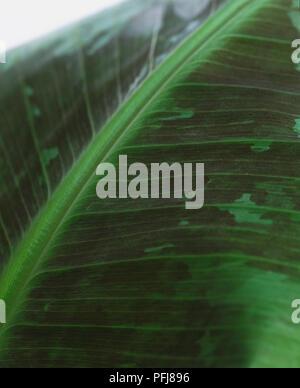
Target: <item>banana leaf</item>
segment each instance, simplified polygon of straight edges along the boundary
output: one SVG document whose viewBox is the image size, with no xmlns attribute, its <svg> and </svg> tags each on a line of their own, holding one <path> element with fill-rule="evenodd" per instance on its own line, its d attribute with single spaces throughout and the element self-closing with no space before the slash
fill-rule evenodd
<svg viewBox="0 0 300 388">
<path fill-rule="evenodd" d="M 6 324 L 0 324 L 0 367 L 202 367 L 300 367 L 299 327 L 291 322 L 291 302 L 300 297 L 299 277 L 300 231 L 300 112 L 299 67 L 291 61 L 291 42 L 299 36 L 300 16 L 298 1 L 285 0 L 175 1 L 154 0 L 144 1 L 133 0 L 9 53 L 6 65 L 0 65 L 0 183 L 0 298 L 6 302 Z M 128 155 L 129 162 L 205 163 L 205 207 L 200 210 L 186 210 L 181 199 L 98 199 L 96 168 L 102 161 L 117 164 L 119 155 Z"/>
</svg>

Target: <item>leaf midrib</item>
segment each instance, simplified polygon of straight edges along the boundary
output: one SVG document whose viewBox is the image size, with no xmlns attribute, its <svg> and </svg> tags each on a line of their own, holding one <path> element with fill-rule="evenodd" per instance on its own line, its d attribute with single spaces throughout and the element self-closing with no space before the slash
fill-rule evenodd
<svg viewBox="0 0 300 388">
<path fill-rule="evenodd" d="M 112 117 L 110 121 L 97 136 L 79 159 L 58 188 L 50 201 L 42 211 L 20 244 L 14 255 L 10 258 L 8 266 L 1 275 L 0 284 L 0 298 L 6 301 L 7 307 L 7 325 L 0 327 L 0 337 L 6 331 L 13 322 L 19 306 L 26 298 L 27 294 L 24 292 L 36 273 L 36 269 L 39 268 L 57 233 L 82 194 L 94 176 L 97 165 L 103 161 L 112 153 L 119 142 L 123 138 L 145 110 L 184 66 L 188 62 L 221 33 L 242 13 L 247 11 L 256 4 L 250 0 L 233 0 L 189 37 L 173 52 L 155 72 L 151 74 L 129 99 Z M 260 6 L 270 0 L 260 0 Z M 111 141 L 111 133 L 116 133 Z M 102 152 L 97 151 L 102 148 Z"/>
</svg>

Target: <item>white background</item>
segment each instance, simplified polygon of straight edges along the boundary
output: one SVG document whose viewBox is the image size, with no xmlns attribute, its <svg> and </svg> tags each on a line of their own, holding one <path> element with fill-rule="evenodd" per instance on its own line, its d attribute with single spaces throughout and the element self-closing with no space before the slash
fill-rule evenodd
<svg viewBox="0 0 300 388">
<path fill-rule="evenodd" d="M 83 18 L 103 9 L 120 2 L 123 0 L 1 0 L 0 7 L 0 41 L 4 41 L 8 49 L 15 47 L 39 37 L 75 21 Z"/>
</svg>

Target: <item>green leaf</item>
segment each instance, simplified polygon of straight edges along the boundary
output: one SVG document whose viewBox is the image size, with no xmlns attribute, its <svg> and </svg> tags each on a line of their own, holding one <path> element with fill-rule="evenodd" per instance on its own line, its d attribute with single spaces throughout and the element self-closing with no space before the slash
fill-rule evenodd
<svg viewBox="0 0 300 388">
<path fill-rule="evenodd" d="M 12 54 L 12 61 L 1 70 L 1 112 L 0 235 L 2 271 L 0 281 L 0 297 L 7 303 L 7 323 L 0 326 L 0 358 L 2 366 L 49 367 L 225 367 L 300 366 L 298 327 L 291 323 L 291 302 L 299 297 L 300 208 L 299 137 L 297 130 L 300 103 L 299 72 L 291 60 L 291 42 L 298 34 L 296 21 L 299 11 L 290 0 L 233 0 L 202 24 L 219 2 L 207 2 L 207 7 L 191 0 L 186 2 L 135 1 L 76 26 Z M 116 163 L 120 154 L 128 155 L 129 163 L 180 162 L 206 163 L 206 204 L 202 210 L 185 210 L 184 201 L 177 199 L 117 199 L 99 200 L 96 195 L 96 167 L 102 161 Z"/>
</svg>

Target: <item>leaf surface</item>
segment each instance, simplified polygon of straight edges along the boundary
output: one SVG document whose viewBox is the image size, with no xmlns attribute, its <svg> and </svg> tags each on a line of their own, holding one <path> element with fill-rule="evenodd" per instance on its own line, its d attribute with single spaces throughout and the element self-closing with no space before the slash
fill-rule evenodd
<svg viewBox="0 0 300 388">
<path fill-rule="evenodd" d="M 197 2 L 190 2 L 192 11 L 179 3 L 151 2 L 136 15 L 138 1 L 131 10 L 126 7 L 108 29 L 112 35 L 100 31 L 95 19 L 90 21 L 95 30 L 73 27 L 74 45 L 54 37 L 42 59 L 37 60 L 46 46 L 33 47 L 29 57 L 21 60 L 21 52 L 16 52 L 15 66 L 4 71 L 1 104 L 1 146 L 5 168 L 1 175 L 1 244 L 3 268 L 0 284 L 0 297 L 7 301 L 8 323 L 0 328 L 0 358 L 3 366 L 139 367 L 300 366 L 298 329 L 290 323 L 290 302 L 297 297 L 299 276 L 299 161 L 299 133 L 297 129 L 300 99 L 299 70 L 291 61 L 291 41 L 296 38 L 299 12 L 292 1 L 284 0 L 233 0 L 194 32 L 211 5 L 198 9 L 200 16 L 191 22 L 188 15 L 193 15 Z M 186 211 L 183 200 L 141 200 L 121 199 L 99 200 L 96 195 L 96 166 L 103 161 L 116 163 L 120 154 L 127 154 L 130 162 L 204 162 L 206 170 L 206 205 L 200 211 Z M 176 33 L 167 24 L 173 17 L 178 19 L 178 39 L 169 45 Z M 115 46 L 118 59 L 104 55 Z M 98 68 L 99 53 L 103 53 L 103 75 Z M 149 27 L 143 18 L 146 14 L 155 21 Z M 174 49 L 186 37 L 184 43 Z"/>
</svg>

